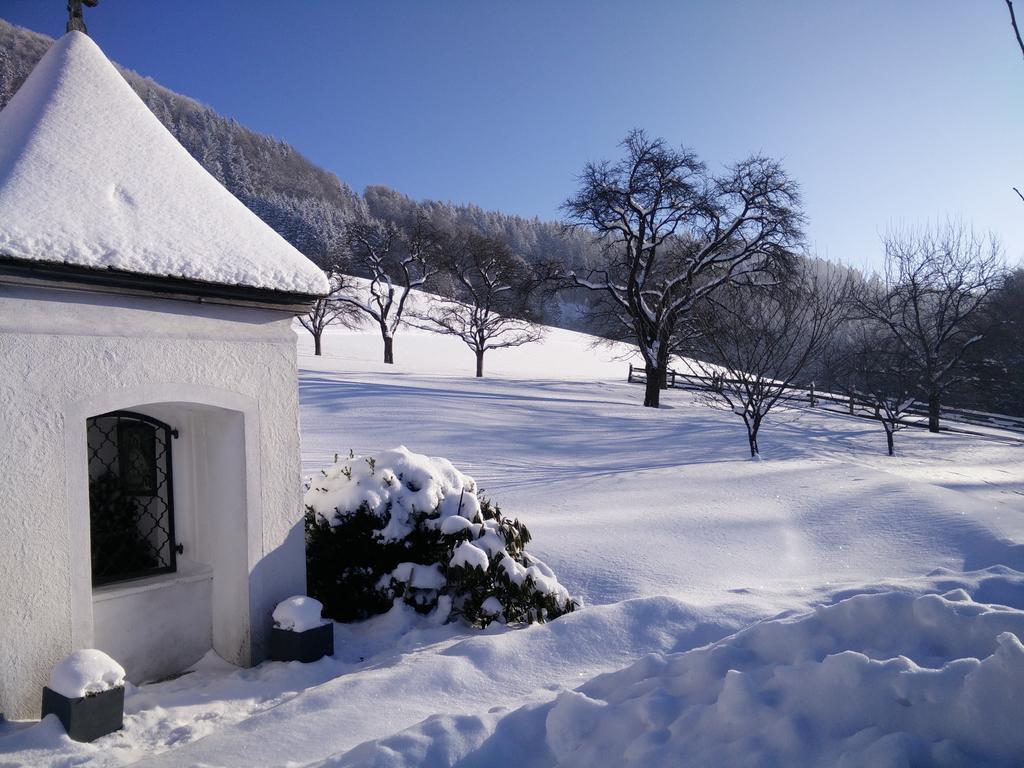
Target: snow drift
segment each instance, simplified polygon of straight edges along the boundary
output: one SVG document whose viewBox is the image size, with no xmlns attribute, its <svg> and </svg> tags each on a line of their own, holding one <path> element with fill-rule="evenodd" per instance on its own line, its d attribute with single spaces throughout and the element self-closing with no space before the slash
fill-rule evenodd
<svg viewBox="0 0 1024 768">
<path fill-rule="evenodd" d="M 1017 725 L 1019 713 L 1014 702 L 1024 683 L 1024 614 L 974 603 L 963 593 L 916 597 L 894 594 L 858 596 L 794 620 L 765 622 L 711 647 L 672 658 L 654 656 L 558 698 L 545 715 L 546 745 L 559 765 L 675 765 L 684 757 L 693 764 L 772 765 L 916 764 L 963 765 L 986 760 L 1009 763 L 1024 756 L 1024 732 Z"/>
<path fill-rule="evenodd" d="M 974 601 L 963 588 L 917 596 L 894 591 L 857 595 L 802 615 L 762 622 L 709 646 L 674 655 L 652 654 L 623 670 L 600 676 L 544 705 L 529 706 L 501 716 L 433 718 L 403 734 L 356 748 L 333 766 L 421 766 L 429 753 L 431 765 L 483 765 L 506 749 L 518 751 L 517 764 L 536 766 L 709 766 L 1018 765 L 1024 753 L 1024 729 L 1019 728 L 1019 696 L 1024 687 L 1024 610 Z M 986 578 L 989 592 L 994 588 L 1020 606 L 1024 604 L 1024 574 L 997 567 Z"/>
</svg>

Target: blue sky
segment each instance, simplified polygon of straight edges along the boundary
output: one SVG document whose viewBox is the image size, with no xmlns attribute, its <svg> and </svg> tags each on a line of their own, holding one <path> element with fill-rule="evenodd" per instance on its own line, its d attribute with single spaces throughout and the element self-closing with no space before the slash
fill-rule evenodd
<svg viewBox="0 0 1024 768">
<path fill-rule="evenodd" d="M 526 216 L 555 218 L 585 161 L 616 156 L 618 142 L 634 125 L 696 150 L 713 168 L 759 151 L 782 159 L 804 190 L 810 244 L 819 255 L 860 265 L 877 265 L 885 229 L 956 217 L 1000 236 L 1012 263 L 1024 258 L 1024 205 L 1010 189 L 1024 184 L 1024 59 L 1015 45 L 1004 0 L 760 0 L 485 1 L 199 0 L 102 0 L 96 9 L 85 9 L 90 32 L 111 58 L 258 130 L 282 138 L 356 188 L 380 182 L 416 197 L 468 202 Z M 0 17 L 50 35 L 63 33 L 65 0 L 0 0 Z"/>
</svg>

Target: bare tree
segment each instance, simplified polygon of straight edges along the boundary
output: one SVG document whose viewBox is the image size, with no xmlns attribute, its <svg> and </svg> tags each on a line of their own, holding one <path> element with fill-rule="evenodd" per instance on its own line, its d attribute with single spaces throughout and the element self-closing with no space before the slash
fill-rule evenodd
<svg viewBox="0 0 1024 768">
<path fill-rule="evenodd" d="M 316 300 L 308 313 L 298 317 L 300 324 L 312 335 L 314 342 L 314 353 L 319 357 L 322 353 L 322 335 L 331 324 L 341 324 L 349 326 L 358 326 L 362 321 L 360 313 L 348 303 L 338 298 L 350 289 L 351 278 L 338 271 L 327 269 L 330 291 L 327 295 Z"/>
<path fill-rule="evenodd" d="M 485 353 L 489 350 L 514 347 L 537 341 L 543 336 L 544 328 L 536 323 L 536 313 L 530 299 L 544 280 L 501 240 L 469 232 L 461 232 L 447 236 L 440 265 L 442 274 L 447 279 L 450 298 L 433 301 L 425 311 L 416 314 L 417 326 L 460 338 L 474 353 L 476 361 L 476 377 L 483 377 Z"/>
<path fill-rule="evenodd" d="M 949 223 L 942 227 L 918 232 L 910 231 L 891 233 L 884 240 L 886 254 L 884 272 L 872 289 L 864 292 L 856 302 L 859 314 L 885 328 L 916 376 L 916 386 L 928 404 L 930 432 L 939 432 L 942 399 L 947 390 L 962 381 L 962 366 L 965 354 L 984 337 L 986 330 L 974 322 L 982 313 L 991 295 L 1003 281 L 1005 274 L 1000 246 L 994 237 L 983 238 L 959 224 Z"/>
<path fill-rule="evenodd" d="M 363 287 L 351 280 L 337 298 L 372 319 L 379 326 L 384 346 L 384 364 L 394 364 L 394 337 L 401 323 L 411 289 L 424 287 L 437 270 L 429 263 L 437 248 L 437 236 L 425 217 L 419 217 L 410 229 L 402 230 L 392 223 L 363 216 L 349 225 L 347 234 L 350 270 L 368 277 L 368 283 Z"/>
<path fill-rule="evenodd" d="M 604 263 L 584 274 L 571 273 L 572 284 L 604 293 L 637 344 L 644 359 L 647 377 L 644 406 L 658 407 L 669 359 L 671 340 L 682 319 L 689 315 L 701 300 L 733 281 L 772 269 L 789 258 L 790 250 L 800 241 L 802 220 L 798 190 L 777 162 L 756 156 L 730 167 L 722 176 L 713 176 L 689 149 L 672 150 L 663 140 L 650 138 L 641 130 L 631 131 L 622 143 L 626 156 L 617 162 L 587 163 L 580 178 L 580 190 L 562 205 L 570 226 L 594 231 L 604 244 Z"/>
<path fill-rule="evenodd" d="M 884 327 L 855 320 L 850 322 L 843 337 L 833 346 L 824 364 L 824 383 L 829 390 L 843 394 L 850 398 L 850 413 L 855 407 L 866 408 L 885 430 L 888 455 L 895 456 L 894 435 L 906 426 L 905 418 L 909 410 L 917 401 L 916 375 L 899 347 L 893 344 Z"/>
<path fill-rule="evenodd" d="M 805 263 L 798 266 L 786 281 L 765 286 L 732 284 L 725 286 L 711 303 L 694 316 L 700 332 L 698 350 L 702 357 L 693 364 L 714 381 L 713 390 L 707 393 L 708 402 L 722 402 L 743 419 L 746 429 L 751 457 L 759 456 L 757 437 L 764 419 L 786 393 L 822 356 L 836 329 L 845 318 L 853 282 L 848 271 L 835 267 L 823 271 Z"/>
</svg>

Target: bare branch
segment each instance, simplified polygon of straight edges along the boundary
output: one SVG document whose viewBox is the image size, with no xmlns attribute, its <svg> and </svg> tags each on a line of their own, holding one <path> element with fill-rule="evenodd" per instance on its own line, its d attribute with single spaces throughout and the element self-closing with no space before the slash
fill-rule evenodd
<svg viewBox="0 0 1024 768">
<path fill-rule="evenodd" d="M 1024 39 L 1022 39 L 1021 33 L 1018 27 L 1012 1 L 1010 0 L 1006 0 L 1006 4 L 1010 13 L 1011 23 L 1013 29 L 1019 46 L 1023 56 L 1024 54 Z"/>
</svg>

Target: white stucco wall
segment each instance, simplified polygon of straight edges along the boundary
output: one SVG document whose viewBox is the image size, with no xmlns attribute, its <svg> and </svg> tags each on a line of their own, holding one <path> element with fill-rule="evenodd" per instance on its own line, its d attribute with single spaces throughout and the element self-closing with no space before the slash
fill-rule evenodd
<svg viewBox="0 0 1024 768">
<path fill-rule="evenodd" d="M 186 547 L 185 560 L 210 566 L 213 578 L 178 585 L 187 592 L 208 585 L 212 622 L 208 630 L 214 647 L 229 660 L 244 664 L 263 659 L 275 602 L 305 589 L 295 348 L 290 316 L 278 312 L 175 301 L 0 285 L 0 526 L 0 711 L 12 718 L 37 716 L 40 692 L 54 662 L 73 649 L 110 641 L 95 621 L 123 615 L 133 598 L 94 605 L 89 549 L 88 484 L 85 446 L 86 418 L 117 409 L 137 410 L 179 424 L 182 436 L 175 448 L 175 504 L 183 517 L 179 539 Z M 188 652 L 198 649 L 200 634 L 192 633 Z"/>
<path fill-rule="evenodd" d="M 144 580 L 145 584 L 127 583 L 97 590 L 93 599 L 93 646 L 109 654 L 123 666 L 130 681 L 136 684 L 165 677 L 196 662 L 213 646 L 211 592 L 213 577 L 211 570 L 197 565 L 184 570 L 180 562 L 176 576 L 164 575 Z"/>
</svg>

